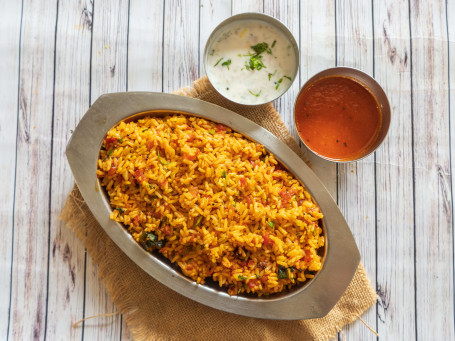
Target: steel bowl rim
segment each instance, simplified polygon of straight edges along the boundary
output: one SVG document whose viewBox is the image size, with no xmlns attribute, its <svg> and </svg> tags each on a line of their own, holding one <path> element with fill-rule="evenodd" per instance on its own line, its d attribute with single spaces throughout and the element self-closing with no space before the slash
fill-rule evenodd
<svg viewBox="0 0 455 341">
<path fill-rule="evenodd" d="M 388 120 L 385 134 L 380 143 L 374 148 L 367 153 L 357 158 L 349 160 L 338 160 L 327 157 L 312 150 L 305 142 L 298 131 L 297 132 L 299 139 L 310 152 L 321 159 L 335 163 L 345 164 L 359 161 L 373 154 L 384 142 L 386 140 L 391 123 L 391 109 L 387 94 L 376 79 L 367 73 L 355 67 L 343 66 L 337 66 L 335 67 L 325 69 L 318 72 L 312 76 L 303 84 L 298 93 L 294 102 L 293 111 L 294 126 L 296 127 L 296 107 L 297 101 L 306 86 L 321 78 L 333 75 L 350 77 L 355 79 L 370 90 L 376 98 L 378 97 L 373 90 L 362 81 L 354 77 L 350 74 L 324 74 L 327 72 L 338 70 L 347 70 L 356 72 L 367 78 L 376 85 L 380 92 L 382 92 L 383 98 L 385 99 L 384 106 L 389 113 L 390 119 Z M 324 77 L 321 77 L 322 73 Z"/>
<path fill-rule="evenodd" d="M 153 277 L 171 289 L 198 302 L 220 310 L 251 317 L 270 319 L 290 320 L 316 318 L 326 315 L 343 294 L 355 273 L 360 260 L 360 255 L 351 232 L 344 218 L 330 195 L 317 177 L 309 168 L 290 148 L 269 132 L 255 123 L 229 110 L 210 103 L 182 96 L 158 93 L 130 92 L 103 95 L 97 99 L 81 120 L 72 135 L 67 147 L 66 152 L 70 167 L 83 197 L 95 217 L 112 240 L 139 266 Z M 225 124 L 246 136 L 261 143 L 303 183 L 313 196 L 323 211 L 328 245 L 324 265 L 317 275 L 308 285 L 285 294 L 264 299 L 233 296 L 196 283 L 174 270 L 155 256 L 148 253 L 139 246 L 120 224 L 108 218 L 112 208 L 104 195 L 100 190 L 96 172 L 99 151 L 106 132 L 120 121 L 146 110 L 170 110 L 204 117 L 210 120 Z"/>
<path fill-rule="evenodd" d="M 267 104 L 280 98 L 292 87 L 298 75 L 300 63 L 300 51 L 296 40 L 289 28 L 280 20 L 272 16 L 258 12 L 245 12 L 228 17 L 225 19 L 214 28 L 208 38 L 205 45 L 203 55 L 203 64 L 205 72 L 215 91 L 228 100 L 239 105 L 250 106 L 255 106 Z M 207 70 L 209 43 L 213 43 L 212 41 L 220 29 L 227 25 L 234 23 L 236 21 L 248 20 L 251 19 L 265 22 L 272 25 L 284 34 L 290 41 L 295 53 L 296 61 L 296 65 L 294 74 L 289 86 L 283 93 L 269 101 L 251 104 L 249 103 L 240 103 L 229 98 L 215 87 L 210 79 L 209 72 L 208 74 Z"/>
</svg>

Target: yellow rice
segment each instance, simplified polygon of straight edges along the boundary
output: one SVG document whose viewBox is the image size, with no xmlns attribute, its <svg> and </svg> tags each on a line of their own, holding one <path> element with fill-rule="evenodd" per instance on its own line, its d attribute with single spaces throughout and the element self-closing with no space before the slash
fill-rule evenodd
<svg viewBox="0 0 455 341">
<path fill-rule="evenodd" d="M 135 240 L 150 252 L 159 252 L 181 268 L 185 275 L 202 284 L 211 279 L 228 288 L 228 294 L 251 293 L 262 295 L 281 292 L 313 277 L 322 267 L 320 252 L 325 243 L 321 223 L 322 215 L 319 208 L 303 185 L 280 166 L 276 159 L 260 145 L 222 125 L 204 119 L 183 115 L 172 115 L 161 118 L 148 117 L 127 123 L 123 121 L 108 132 L 100 153 L 97 174 L 108 193 L 112 207 L 111 219 L 123 223 Z"/>
</svg>

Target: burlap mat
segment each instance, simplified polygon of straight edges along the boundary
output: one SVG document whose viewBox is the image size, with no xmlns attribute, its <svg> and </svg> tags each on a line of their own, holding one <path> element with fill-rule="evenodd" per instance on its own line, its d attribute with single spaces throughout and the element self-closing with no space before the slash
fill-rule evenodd
<svg viewBox="0 0 455 341">
<path fill-rule="evenodd" d="M 99 268 L 98 275 L 108 291 L 119 312 L 123 314 L 130 331 L 136 340 L 291 340 L 326 340 L 334 336 L 343 326 L 356 320 L 362 313 L 376 302 L 377 296 L 370 283 L 361 263 L 358 268 L 356 274 L 345 293 L 328 315 L 323 318 L 303 321 L 281 321 L 254 319 L 227 313 L 202 305 L 184 297 L 156 281 L 140 268 L 124 254 L 108 236 L 94 218 L 84 201 L 76 185 L 68 198 L 62 213 L 61 217 L 80 239 Z M 175 93 L 197 98 L 220 105 L 236 112 L 259 124 L 274 134 L 289 146 L 307 162 L 306 157 L 290 134 L 271 104 L 255 107 L 247 107 L 235 104 L 221 97 L 213 88 L 205 76 L 195 82 L 192 88 L 181 89 Z"/>
</svg>

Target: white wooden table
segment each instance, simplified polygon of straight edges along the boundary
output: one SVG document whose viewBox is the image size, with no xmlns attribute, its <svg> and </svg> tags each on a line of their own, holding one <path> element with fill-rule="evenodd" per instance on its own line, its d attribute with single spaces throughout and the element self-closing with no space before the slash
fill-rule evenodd
<svg viewBox="0 0 455 341">
<path fill-rule="evenodd" d="M 117 311 L 96 275 L 97 269 L 79 241 L 57 218 L 73 181 L 63 152 L 72 130 L 93 101 L 102 93 L 138 90 L 168 92 L 188 84 L 205 73 L 201 62 L 204 45 L 212 29 L 229 15 L 250 11 L 264 12 L 281 20 L 291 29 L 301 47 L 300 76 L 288 93 L 274 104 L 295 137 L 292 117 L 293 103 L 300 86 L 312 75 L 325 68 L 341 65 L 357 67 L 374 76 L 387 92 L 392 106 L 392 124 L 386 141 L 375 154 L 357 163 L 338 165 L 313 158 L 314 168 L 335 198 L 349 223 L 360 250 L 363 263 L 381 299 L 362 318 L 378 332 L 381 340 L 454 340 L 454 251 L 455 127 L 455 0 L 441 1 L 374 0 L 370 1 L 226 0 L 175 1 L 120 0 L 114 1 L 92 0 L 64 1 L 0 0 L 0 167 L 2 203 L 0 218 L 0 340 L 118 340 L 131 338 L 121 315 L 87 321 L 81 327 L 71 328 L 72 323 L 84 317 Z M 373 340 L 377 337 L 358 322 L 343 329 L 346 340 Z"/>
</svg>

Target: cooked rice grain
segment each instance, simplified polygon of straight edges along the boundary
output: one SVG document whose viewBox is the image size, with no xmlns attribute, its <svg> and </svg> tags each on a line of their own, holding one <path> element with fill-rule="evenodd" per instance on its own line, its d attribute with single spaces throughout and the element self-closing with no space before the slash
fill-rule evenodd
<svg viewBox="0 0 455 341">
<path fill-rule="evenodd" d="M 208 277 L 228 288 L 229 294 L 250 293 L 261 295 L 277 293 L 308 280 L 322 267 L 320 252 L 325 243 L 321 223 L 322 215 L 319 208 L 302 184 L 280 166 L 276 159 L 259 144 L 251 141 L 227 127 L 201 118 L 183 115 L 172 115 L 162 118 L 148 117 L 132 122 L 121 122 L 108 132 L 100 153 L 97 174 L 108 193 L 112 207 L 111 219 L 123 223 L 135 240 L 150 252 L 156 250 L 180 267 L 185 275 L 202 284 Z"/>
</svg>

